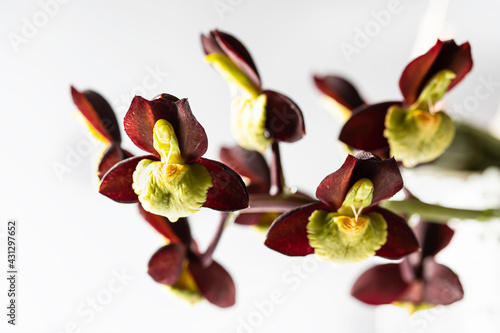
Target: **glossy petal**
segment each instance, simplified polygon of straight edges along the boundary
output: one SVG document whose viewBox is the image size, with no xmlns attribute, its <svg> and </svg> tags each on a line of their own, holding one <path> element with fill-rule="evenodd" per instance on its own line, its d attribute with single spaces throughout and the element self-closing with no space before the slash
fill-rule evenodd
<svg viewBox="0 0 500 333">
<path fill-rule="evenodd" d="M 454 233 L 454 231 L 446 225 L 429 222 L 420 222 L 415 229 L 415 233 L 417 237 L 420 242 L 422 250 L 422 255 L 424 258 L 428 256 L 433 256 L 435 255 L 448 245 L 452 238 Z"/>
<path fill-rule="evenodd" d="M 110 142 L 115 142 L 120 143 L 121 139 L 120 131 L 116 117 L 109 103 L 99 94 L 90 90 L 80 92 L 73 87 L 71 87 L 71 92 L 73 100 L 80 111 L 86 119 L 95 129 L 99 133 Z"/>
<path fill-rule="evenodd" d="M 413 104 L 417 99 L 428 80 L 438 72 L 444 69 L 452 70 L 457 76 L 451 83 L 448 90 L 452 89 L 455 85 L 459 83 L 463 78 L 472 68 L 472 61 L 470 47 L 469 43 L 465 43 L 459 46 L 452 40 L 443 42 L 438 40 L 436 44 L 426 53 L 416 58 L 406 67 L 401 76 L 399 84 L 407 106 Z"/>
<path fill-rule="evenodd" d="M 156 282 L 171 286 L 175 284 L 179 277 L 181 272 L 182 266 L 186 253 L 186 249 L 184 245 L 180 243 L 171 243 L 159 249 L 151 258 L 148 264 L 148 273 Z"/>
<path fill-rule="evenodd" d="M 108 170 L 112 167 L 119 162 L 132 156 L 133 155 L 124 150 L 120 147 L 119 143 L 114 142 L 108 146 L 104 153 L 99 162 L 98 169 L 98 176 L 100 180 Z"/>
<path fill-rule="evenodd" d="M 224 52 L 236 65 L 241 71 L 247 75 L 249 79 L 253 82 L 256 87 L 261 87 L 261 83 L 259 75 L 257 69 L 251 56 L 249 52 L 241 42 L 231 35 L 220 31 L 214 31 L 210 33 L 215 39 L 217 41 L 218 45 Z"/>
<path fill-rule="evenodd" d="M 380 207 L 373 207 L 369 212 L 377 212 L 383 216 L 387 224 L 387 241 L 376 253 L 376 255 L 382 257 L 390 259 L 399 259 L 409 254 L 419 250 L 419 245 L 417 239 L 405 220 L 402 217 Z"/>
<path fill-rule="evenodd" d="M 437 263 L 431 257 L 424 260 L 424 267 L 425 291 L 423 300 L 429 303 L 439 305 L 446 305 L 451 304 L 463 298 L 464 292 L 458 277 L 452 270 L 445 266 Z"/>
<path fill-rule="evenodd" d="M 220 151 L 220 160 L 235 171 L 240 175 L 249 179 L 250 183 L 247 187 L 249 193 L 268 193 L 270 188 L 270 169 L 263 155 L 255 151 L 247 150 L 239 146 L 235 146 L 230 148 L 222 147 Z"/>
<path fill-rule="evenodd" d="M 341 77 L 332 75 L 327 75 L 325 76 L 314 76 L 314 81 L 316 86 L 320 91 L 340 104 L 349 110 L 352 110 L 361 106 L 365 104 L 363 100 L 354 86 L 347 80 Z"/>
<path fill-rule="evenodd" d="M 265 90 L 264 93 L 267 97 L 266 112 L 266 127 L 269 132 L 271 137 L 279 141 L 288 142 L 294 142 L 302 138 L 305 134 L 305 126 L 302 113 L 298 106 L 289 98 L 282 94 L 271 90 Z"/>
<path fill-rule="evenodd" d="M 364 272 L 355 282 L 351 290 L 351 295 L 361 301 L 367 304 L 376 305 L 389 304 L 397 300 L 408 285 L 401 279 L 399 264 L 387 264 L 373 267 Z"/>
<path fill-rule="evenodd" d="M 162 216 L 157 215 L 147 212 L 140 204 L 138 205 L 141 216 L 158 232 L 163 236 L 170 241 L 174 243 L 181 242 L 189 247 L 192 242 L 191 234 L 188 222 L 186 218 L 180 218 L 176 223 L 172 223 L 166 218 Z"/>
<path fill-rule="evenodd" d="M 192 275 L 202 295 L 211 303 L 223 308 L 231 306 L 235 304 L 235 285 L 229 273 L 220 265 L 214 261 L 207 267 L 203 267 L 201 263 L 197 261 L 190 261 L 188 268 Z"/>
<path fill-rule="evenodd" d="M 164 99 L 159 99 L 151 101 L 145 99 L 137 95 L 132 101 L 131 105 L 124 119 L 124 125 L 125 131 L 135 145 L 153 155 L 159 157 L 159 155 L 154 148 L 153 143 L 153 130 L 154 126 L 159 119 L 166 119 L 176 130 L 178 124 L 176 104 L 168 100 Z"/>
<path fill-rule="evenodd" d="M 201 36 L 201 41 L 203 50 L 206 56 L 207 55 L 215 53 L 219 53 L 224 54 L 224 52 L 218 44 L 214 37 L 212 31 L 208 36 L 202 35 Z"/>
<path fill-rule="evenodd" d="M 343 127 L 339 136 L 339 140 L 350 146 L 360 150 L 374 152 L 375 150 L 387 148 L 389 147 L 387 140 L 383 135 L 385 127 L 385 120 L 389 107 L 402 104 L 399 102 L 395 101 L 393 102 L 387 102 L 369 105 L 365 105 L 353 110 L 353 114 Z"/>
<path fill-rule="evenodd" d="M 240 176 L 234 171 L 222 163 L 207 159 L 201 158 L 197 163 L 205 166 L 208 170 L 212 179 L 213 186 L 208 190 L 207 199 L 203 206 L 217 210 L 224 211 L 234 211 L 244 209 L 248 207 L 249 199 L 247 190 Z"/>
<path fill-rule="evenodd" d="M 271 226 L 268 232 L 265 243 L 266 246 L 276 251 L 289 256 L 303 256 L 314 253 L 314 249 L 310 246 L 307 234 L 307 225 L 309 222 L 309 218 L 312 213 L 317 210 L 330 210 L 327 206 L 320 202 L 317 202 L 302 206 L 281 215 Z"/>
<path fill-rule="evenodd" d="M 208 139 L 204 129 L 200 123 L 197 120 L 193 114 L 188 103 L 187 99 L 182 99 L 175 103 L 178 114 L 178 126 L 175 128 L 182 156 L 187 164 L 196 161 L 206 152 L 208 145 Z"/>
<path fill-rule="evenodd" d="M 418 57 L 409 63 L 404 70 L 400 78 L 399 84 L 401 92 L 407 104 L 410 105 L 416 101 L 419 95 L 419 91 L 426 76 L 429 72 L 434 62 L 440 53 L 443 43 L 442 41 L 438 40 L 436 44 L 428 51 L 424 54 Z"/>
<path fill-rule="evenodd" d="M 396 162 L 393 158 L 382 161 L 367 154 L 359 158 L 349 155 L 344 163 L 339 170 L 327 176 L 320 184 L 317 189 L 316 196 L 318 199 L 336 209 L 340 208 L 348 191 L 357 181 L 363 178 L 368 178 L 373 184 L 374 188 L 373 197 L 371 205 L 375 205 L 380 201 L 388 199 L 402 189 L 403 185 L 403 181 L 398 167 Z"/>
<path fill-rule="evenodd" d="M 120 162 L 111 168 L 103 177 L 100 184 L 99 191 L 102 194 L 118 202 L 129 203 L 137 202 L 138 198 L 132 187 L 133 175 L 137 165 L 142 159 L 150 159 L 157 160 L 157 158 L 153 156 L 139 156 L 129 158 Z"/>
</svg>

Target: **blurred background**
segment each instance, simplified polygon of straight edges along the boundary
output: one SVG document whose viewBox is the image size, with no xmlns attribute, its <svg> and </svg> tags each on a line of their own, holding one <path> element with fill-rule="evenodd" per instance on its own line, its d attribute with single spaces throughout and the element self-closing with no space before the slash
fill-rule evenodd
<svg viewBox="0 0 500 333">
<path fill-rule="evenodd" d="M 355 83 L 366 100 L 374 102 L 400 98 L 398 79 L 408 61 L 430 48 L 437 38 L 454 38 L 459 44 L 470 41 L 475 64 L 469 76 L 447 96 L 446 105 L 454 117 L 500 133 L 497 116 L 500 99 L 499 1 L 388 0 L 338 1 L 250 1 L 246 0 L 170 1 L 25 0 L 0 2 L 0 101 L 0 134 L 2 190 L 0 194 L 0 267 L 6 268 L 5 230 L 8 218 L 18 220 L 18 325 L 11 327 L 2 313 L 1 332 L 242 332 L 287 332 L 316 331 L 357 332 L 460 332 L 498 332 L 500 310 L 495 296 L 500 295 L 499 221 L 481 224 L 470 221 L 452 223 L 457 233 L 451 244 L 436 258 L 459 274 L 465 290 L 465 299 L 449 307 L 420 312 L 410 317 L 405 310 L 389 306 L 371 308 L 348 296 L 353 281 L 368 267 L 383 260 L 375 258 L 359 265 L 337 267 L 308 258 L 288 258 L 263 247 L 264 235 L 243 226 L 228 227 L 214 256 L 232 275 L 237 285 L 237 305 L 223 310 L 204 302 L 191 307 L 152 280 L 145 270 L 150 257 L 164 242 L 139 216 L 134 205 L 120 205 L 98 194 L 94 171 L 100 148 L 77 119 L 68 87 L 96 90 L 106 97 L 122 120 L 134 95 L 150 98 L 162 92 L 188 98 L 193 111 L 209 136 L 208 158 L 218 158 L 219 146 L 234 144 L 229 127 L 229 91 L 224 81 L 204 60 L 199 35 L 217 27 L 238 37 L 250 50 L 266 87 L 289 95 L 301 108 L 305 116 L 307 136 L 298 143 L 284 145 L 282 152 L 287 182 L 311 194 L 322 179 L 340 166 L 346 156 L 336 138 L 342 125 L 320 104 L 321 96 L 312 84 L 312 74 L 341 74 Z M 491 207 L 500 203 L 500 173 L 494 168 L 480 174 L 454 180 L 430 174 L 406 173 L 407 184 L 425 200 L 463 207 Z M 207 245 L 217 223 L 217 214 L 203 210 L 192 218 L 192 227 L 202 248 Z M 0 305 L 7 305 L 7 281 L 0 277 Z M 125 137 L 124 147 L 137 154 L 137 148 Z M 281 294 L 280 302 L 270 303 L 273 294 Z M 477 95 L 478 87 L 489 93 Z"/>
</svg>

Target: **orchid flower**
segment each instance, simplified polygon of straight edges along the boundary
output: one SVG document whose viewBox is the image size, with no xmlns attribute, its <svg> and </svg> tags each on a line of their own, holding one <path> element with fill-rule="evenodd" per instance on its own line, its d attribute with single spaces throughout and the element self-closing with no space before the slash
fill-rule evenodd
<svg viewBox="0 0 500 333">
<path fill-rule="evenodd" d="M 411 230 L 403 218 L 378 206 L 378 203 L 391 197 L 404 186 L 396 161 L 392 158 L 383 161 L 369 154 L 362 154 L 355 157 L 350 154 L 339 170 L 326 177 L 317 188 L 316 196 L 319 201 L 298 208 L 282 215 L 273 223 L 268 233 L 265 245 L 288 256 L 303 256 L 314 253 L 321 259 L 336 262 L 358 262 L 375 255 L 391 259 L 396 259 L 418 250 L 418 243 Z"/>
<path fill-rule="evenodd" d="M 150 101 L 140 97 L 135 97 L 124 119 L 125 132 L 137 146 L 151 155 L 127 158 L 114 166 L 103 176 L 99 189 L 101 193 L 116 201 L 125 203 L 140 202 L 146 211 L 166 217 L 172 222 L 195 213 L 202 207 L 225 211 L 239 210 L 248 207 L 248 194 L 241 178 L 232 170 L 223 164 L 202 157 L 207 148 L 208 140 L 204 130 L 192 113 L 186 99 L 179 99 L 171 95 L 163 94 Z"/>
<path fill-rule="evenodd" d="M 270 90 L 262 90 L 261 80 L 254 62 L 244 45 L 234 37 L 218 30 L 213 30 L 207 36 L 202 35 L 201 40 L 206 59 L 226 80 L 234 92 L 239 93 L 239 96 L 233 98 L 231 109 L 231 126 L 233 134 L 239 145 L 248 150 L 255 150 L 263 153 L 274 141 L 291 142 L 297 141 L 305 135 L 304 121 L 300 109 L 291 99 L 280 93 Z"/>
</svg>

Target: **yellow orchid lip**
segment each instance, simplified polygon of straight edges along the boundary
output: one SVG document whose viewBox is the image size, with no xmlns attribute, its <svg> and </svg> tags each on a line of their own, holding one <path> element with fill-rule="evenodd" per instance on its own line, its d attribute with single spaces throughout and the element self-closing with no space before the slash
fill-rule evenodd
<svg viewBox="0 0 500 333">
<path fill-rule="evenodd" d="M 199 164 L 185 164 L 181 154 L 177 138 L 171 124 L 167 120 L 161 119 L 156 122 L 153 130 L 154 134 L 154 147 L 161 157 L 161 161 L 156 161 L 144 159 L 139 162 L 133 174 L 133 180 L 132 187 L 143 207 L 148 212 L 166 217 L 172 222 L 176 222 L 179 218 L 189 216 L 199 211 L 207 199 L 207 193 L 212 184 L 212 179 L 206 167 Z"/>
</svg>

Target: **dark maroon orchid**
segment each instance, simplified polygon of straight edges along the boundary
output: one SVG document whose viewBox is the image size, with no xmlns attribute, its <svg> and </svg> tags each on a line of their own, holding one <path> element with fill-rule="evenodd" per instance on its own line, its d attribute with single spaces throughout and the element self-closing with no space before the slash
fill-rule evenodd
<svg viewBox="0 0 500 333">
<path fill-rule="evenodd" d="M 80 92 L 71 86 L 71 93 L 74 102 L 84 118 L 93 136 L 105 144 L 106 148 L 101 157 L 97 172 L 100 180 L 108 170 L 114 165 L 122 160 L 132 156 L 133 155 L 121 148 L 121 138 L 120 129 L 115 115 L 109 103 L 99 94 L 91 90 L 87 90 Z"/>
<path fill-rule="evenodd" d="M 265 244 L 272 249 L 290 256 L 303 256 L 314 253 L 324 259 L 338 261 L 360 261 L 374 254 L 391 259 L 400 258 L 418 249 L 418 244 L 411 230 L 403 218 L 378 206 L 378 203 L 391 197 L 403 188 L 403 182 L 396 162 L 393 158 L 383 161 L 369 154 L 363 154 L 356 157 L 349 155 L 340 169 L 326 177 L 318 187 L 316 194 L 319 201 L 298 208 L 282 215 L 271 225 Z"/>
<path fill-rule="evenodd" d="M 262 152 L 274 141 L 293 142 L 298 140 L 305 135 L 303 116 L 299 108 L 291 99 L 280 93 L 270 90 L 263 90 L 260 77 L 254 62 L 244 45 L 234 37 L 218 30 L 213 30 L 207 36 L 201 35 L 202 46 L 208 60 L 223 76 L 235 90 L 241 92 L 243 96 L 234 99 L 232 106 L 232 127 L 233 133 L 241 147 Z"/>
<path fill-rule="evenodd" d="M 187 218 L 181 218 L 175 223 L 171 223 L 167 218 L 149 213 L 139 205 L 141 216 L 167 240 L 167 244 L 158 250 L 151 258 L 148 265 L 148 272 L 155 281 L 168 286 L 170 290 L 191 303 L 196 302 L 204 298 L 215 305 L 225 308 L 235 304 L 235 285 L 229 273 L 219 264 L 212 260 L 205 262 L 191 234 Z"/>
<path fill-rule="evenodd" d="M 344 126 L 340 134 L 339 139 L 353 148 L 386 156 L 392 155 L 406 166 L 412 167 L 418 164 L 432 161 L 441 155 L 452 142 L 454 134 L 454 128 L 452 120 L 443 112 L 435 110 L 435 104 L 442 98 L 446 91 L 450 90 L 458 84 L 472 68 L 472 61 L 469 43 L 465 43 L 459 46 L 452 40 L 444 41 L 439 41 L 426 53 L 412 61 L 402 73 L 399 84 L 403 97 L 403 101 L 392 101 L 373 104 L 365 104 L 352 84 L 344 79 L 335 76 L 315 77 L 315 83 L 320 90 L 341 105 L 344 109 L 352 112 L 351 116 Z"/>
<path fill-rule="evenodd" d="M 137 146 L 151 155 L 132 157 L 118 163 L 105 174 L 101 182 L 99 192 L 116 201 L 128 203 L 140 201 L 143 207 L 150 212 L 167 217 L 172 223 L 179 218 L 188 216 L 199 210 L 202 206 L 223 211 L 231 211 L 243 209 L 248 206 L 248 194 L 241 178 L 224 164 L 201 157 L 207 149 L 208 141 L 204 130 L 192 113 L 186 99 L 178 99 L 171 95 L 163 94 L 150 101 L 139 97 L 135 97 L 125 117 L 124 124 L 126 133 Z"/>
<path fill-rule="evenodd" d="M 422 222 L 416 227 L 415 231 L 421 245 L 422 251 L 410 255 L 398 264 L 388 264 L 373 267 L 361 275 L 355 283 L 351 292 L 353 296 L 365 303 L 373 305 L 394 304 L 408 309 L 410 313 L 438 305 L 447 305 L 455 302 L 463 298 L 463 290 L 457 275 L 446 266 L 436 263 L 434 256 L 449 244 L 454 232 L 448 226 L 434 223 Z"/>
</svg>

